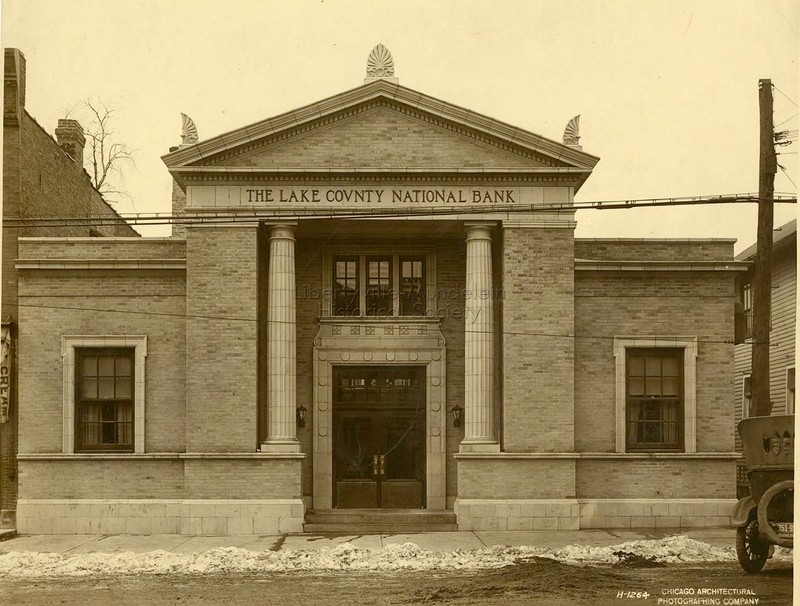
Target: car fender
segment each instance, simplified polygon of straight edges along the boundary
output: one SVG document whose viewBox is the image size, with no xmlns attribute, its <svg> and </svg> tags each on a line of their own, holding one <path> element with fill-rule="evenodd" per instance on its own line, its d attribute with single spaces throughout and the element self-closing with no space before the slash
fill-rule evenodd
<svg viewBox="0 0 800 606">
<path fill-rule="evenodd" d="M 734 527 L 742 527 L 747 524 L 751 517 L 751 513 L 756 509 L 756 505 L 751 496 L 747 496 L 738 501 L 731 515 L 731 525 Z"/>
</svg>

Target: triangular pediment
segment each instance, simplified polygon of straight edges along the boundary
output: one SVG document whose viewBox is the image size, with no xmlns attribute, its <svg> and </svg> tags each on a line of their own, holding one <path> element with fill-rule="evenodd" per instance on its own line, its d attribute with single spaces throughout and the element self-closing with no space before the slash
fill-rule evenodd
<svg viewBox="0 0 800 606">
<path fill-rule="evenodd" d="M 387 101 L 376 100 L 335 116 L 293 129 L 276 137 L 266 137 L 260 141 L 200 161 L 196 165 L 213 166 L 220 165 L 271 169 L 352 167 L 357 168 L 381 167 L 386 168 L 400 167 L 418 169 L 450 167 L 477 168 L 522 168 L 569 165 L 563 162 L 533 153 L 484 134 L 455 126 L 436 118 Z"/>
<path fill-rule="evenodd" d="M 178 181 L 184 173 L 226 170 L 263 172 L 292 171 L 366 170 L 379 172 L 476 171 L 487 173 L 569 171 L 583 174 L 578 180 L 583 182 L 599 159 L 578 149 L 545 138 L 383 80 L 379 80 L 303 108 L 203 141 L 182 147 L 162 158 Z"/>
</svg>

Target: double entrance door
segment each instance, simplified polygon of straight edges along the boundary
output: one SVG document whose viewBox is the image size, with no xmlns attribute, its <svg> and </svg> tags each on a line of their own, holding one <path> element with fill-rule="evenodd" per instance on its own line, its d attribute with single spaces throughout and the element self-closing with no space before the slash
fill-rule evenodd
<svg viewBox="0 0 800 606">
<path fill-rule="evenodd" d="M 334 502 L 336 508 L 422 508 L 425 502 L 425 368 L 409 366 L 351 366 L 333 368 L 333 444 Z"/>
</svg>

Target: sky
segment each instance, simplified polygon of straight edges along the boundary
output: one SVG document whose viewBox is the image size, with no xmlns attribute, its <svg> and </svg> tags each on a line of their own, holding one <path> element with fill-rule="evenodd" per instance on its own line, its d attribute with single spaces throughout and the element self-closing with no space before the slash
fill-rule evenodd
<svg viewBox="0 0 800 606">
<path fill-rule="evenodd" d="M 392 52 L 399 84 L 560 142 L 567 120 L 580 113 L 582 149 L 602 159 L 575 199 L 580 201 L 749 193 L 758 191 L 758 78 L 770 78 L 775 86 L 774 118 L 779 130 L 798 127 L 798 38 L 800 3 L 794 0 L 614 1 L 405 1 L 169 0 L 2 0 L 2 46 L 20 48 L 27 58 L 27 110 L 51 134 L 60 118 L 86 98 L 100 98 L 115 108 L 115 136 L 135 151 L 135 165 L 125 170 L 122 186 L 132 198 L 115 204 L 120 212 L 170 212 L 172 180 L 160 157 L 180 141 L 182 111 L 195 120 L 201 141 L 362 85 L 369 51 L 380 42 Z M 737 252 L 755 241 L 757 205 L 717 205 L 713 206 L 578 212 L 577 237 L 706 237 L 738 239 Z M 797 142 L 781 150 L 775 184 L 776 192 L 797 193 Z M 796 205 L 780 204 L 775 209 L 775 227 L 796 216 Z M 139 228 L 145 235 L 167 235 L 169 228 Z"/>
</svg>

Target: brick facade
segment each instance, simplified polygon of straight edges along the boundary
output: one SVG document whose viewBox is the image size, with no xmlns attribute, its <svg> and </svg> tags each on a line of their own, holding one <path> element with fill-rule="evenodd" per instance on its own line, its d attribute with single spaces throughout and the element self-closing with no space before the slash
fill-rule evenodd
<svg viewBox="0 0 800 606">
<path fill-rule="evenodd" d="M 24 55 L 18 49 L 4 49 L 5 86 L 3 134 L 3 192 L 2 313 L 3 323 L 10 322 L 15 340 L 19 331 L 18 284 L 14 264 L 18 254 L 18 238 L 40 236 L 88 236 L 92 235 L 134 237 L 139 235 L 121 219 L 115 222 L 116 212 L 93 186 L 81 163 L 69 156 L 53 137 L 45 131 L 25 109 L 26 85 L 25 79 L 26 63 Z M 13 525 L 13 514 L 17 497 L 17 419 L 19 386 L 16 375 L 12 377 L 12 397 L 10 419 L 0 427 L 0 512 L 0 525 Z M 41 225 L 18 223 L 14 221 L 44 217 L 89 219 L 77 225 Z M 105 219 L 104 224 L 93 223 L 91 219 Z M 12 368 L 19 368 L 18 359 Z"/>
<path fill-rule="evenodd" d="M 236 225 L 195 224 L 171 239 L 22 240 L 17 264 L 21 300 L 47 304 L 25 310 L 26 331 L 22 336 L 20 525 L 24 532 L 181 532 L 187 534 L 238 534 L 300 531 L 306 510 L 334 507 L 334 461 L 346 446 L 334 433 L 335 367 L 424 367 L 424 436 L 414 448 L 425 449 L 423 506 L 454 510 L 460 529 L 573 529 L 584 527 L 723 525 L 733 503 L 732 332 L 735 265 L 730 241 L 670 240 L 575 240 L 573 213 L 500 212 L 497 203 L 569 204 L 597 158 L 379 80 L 324 102 L 196 145 L 179 147 L 164 159 L 176 180 L 176 208 L 185 218 L 208 217 L 209 211 L 242 213 Z M 71 453 L 63 450 L 67 385 L 62 384 L 62 335 L 146 337 L 145 448 L 131 453 Z M 680 449 L 637 452 L 625 449 L 625 382 L 618 347 L 635 347 L 637 337 L 657 348 L 678 340 L 687 361 L 682 398 L 685 443 Z M 337 315 L 331 308 L 335 255 L 400 257 L 406 253 L 426 258 L 426 316 Z M 371 218 L 360 214 L 386 212 L 390 193 L 358 208 L 308 209 L 308 203 L 371 190 L 430 193 L 465 209 L 407 207 L 401 217 Z M 270 315 L 283 298 L 270 292 L 271 267 L 293 254 L 294 308 Z M 296 373 L 287 365 L 277 397 L 267 380 L 275 362 L 266 353 L 294 346 Z M 304 427 L 285 418 L 277 435 L 275 421 L 295 399 L 306 412 Z M 470 313 L 492 313 L 479 339 L 472 339 Z M 468 292 L 468 275 L 490 286 L 490 292 Z M 357 413 L 382 422 L 384 410 L 361 408 Z M 75 474 L 91 478 L 78 488 L 61 480 Z M 291 329 L 269 330 L 268 319 L 276 317 Z M 467 252 L 466 231 L 481 241 Z M 383 473 L 374 471 L 357 481 L 368 484 Z M 456 428 L 452 414 L 461 410 L 465 422 Z M 70 309 L 52 309 L 59 299 Z"/>
</svg>

